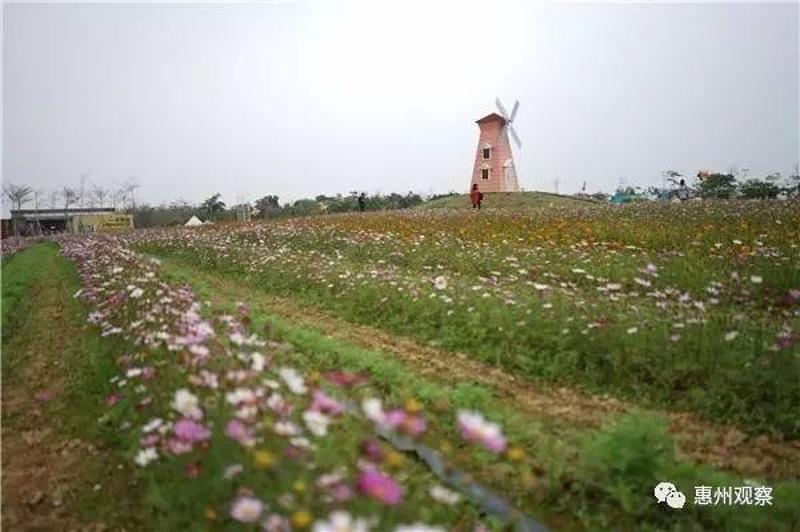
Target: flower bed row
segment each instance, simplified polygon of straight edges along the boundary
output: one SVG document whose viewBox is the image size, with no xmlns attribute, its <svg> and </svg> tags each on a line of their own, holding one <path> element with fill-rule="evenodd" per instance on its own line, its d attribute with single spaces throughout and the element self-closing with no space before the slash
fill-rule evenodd
<svg viewBox="0 0 800 532">
<path fill-rule="evenodd" d="M 411 398 L 401 407 L 387 407 L 370 384 L 369 374 L 338 371 L 306 375 L 284 362 L 289 347 L 251 332 L 247 306 L 243 303 L 235 314 L 222 314 L 208 320 L 190 288 L 169 283 L 160 274 L 158 261 L 134 253 L 118 239 L 100 236 L 87 238 L 61 237 L 62 253 L 77 262 L 83 287 L 77 295 L 90 306 L 89 320 L 98 326 L 103 336 L 118 337 L 131 349 L 118 357 L 119 374 L 111 380 L 107 414 L 100 419 L 122 433 L 128 455 L 136 462 L 161 526 L 184 527 L 206 522 L 221 527 L 259 527 L 266 530 L 305 529 L 322 530 L 438 530 L 445 526 L 463 529 L 482 528 L 513 520 L 525 530 L 539 526 L 452 468 L 426 442 L 432 425 L 456 424 L 463 438 L 464 452 L 474 453 L 476 460 L 498 460 L 509 445 L 500 426 L 475 411 L 460 411 L 439 417 L 423 411 L 420 403 Z"/>
</svg>

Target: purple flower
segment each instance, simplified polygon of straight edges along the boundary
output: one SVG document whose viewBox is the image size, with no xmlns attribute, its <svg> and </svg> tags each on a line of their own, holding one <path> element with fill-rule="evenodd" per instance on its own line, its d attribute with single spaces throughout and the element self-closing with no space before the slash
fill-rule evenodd
<svg viewBox="0 0 800 532">
<path fill-rule="evenodd" d="M 174 429 L 175 435 L 183 441 L 192 442 L 198 442 L 208 440 L 211 436 L 211 432 L 208 428 L 192 420 L 184 418 L 180 420 L 175 424 Z"/>
<path fill-rule="evenodd" d="M 357 482 L 357 486 L 359 491 L 376 501 L 386 505 L 392 506 L 398 504 L 402 498 L 402 491 L 400 486 L 389 476 L 375 469 L 368 469 L 360 473 Z"/>
<path fill-rule="evenodd" d="M 310 409 L 316 411 L 333 416 L 341 415 L 344 410 L 344 406 L 340 403 L 326 394 L 324 391 L 318 389 L 313 392 L 312 397 L 313 400 Z"/>
<path fill-rule="evenodd" d="M 250 429 L 243 423 L 237 419 L 233 419 L 228 424 L 226 428 L 226 434 L 233 439 L 245 446 L 251 446 L 255 443 Z"/>
</svg>

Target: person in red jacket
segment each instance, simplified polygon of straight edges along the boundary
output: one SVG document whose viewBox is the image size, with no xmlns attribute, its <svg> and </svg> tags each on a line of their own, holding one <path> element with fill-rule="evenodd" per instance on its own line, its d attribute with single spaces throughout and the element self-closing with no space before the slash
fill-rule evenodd
<svg viewBox="0 0 800 532">
<path fill-rule="evenodd" d="M 478 185 L 476 182 L 472 187 L 470 194 L 470 198 L 472 205 L 473 209 L 477 209 L 480 210 L 483 197 L 483 193 L 478 190 Z"/>
</svg>

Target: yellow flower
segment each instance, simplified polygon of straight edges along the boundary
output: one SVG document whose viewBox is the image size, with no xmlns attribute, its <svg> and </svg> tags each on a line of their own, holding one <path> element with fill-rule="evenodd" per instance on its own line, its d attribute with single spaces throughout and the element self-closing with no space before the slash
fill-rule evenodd
<svg viewBox="0 0 800 532">
<path fill-rule="evenodd" d="M 206 520 L 212 521 L 216 521 L 218 517 L 218 516 L 216 512 L 213 508 L 207 508 L 204 512 L 204 516 Z"/>
<path fill-rule="evenodd" d="M 405 459 L 402 454 L 394 450 L 390 450 L 386 453 L 385 458 L 386 462 L 389 467 L 399 468 L 403 464 Z"/>
<path fill-rule="evenodd" d="M 256 451 L 254 455 L 254 460 L 256 468 L 266 469 L 271 467 L 275 462 L 275 458 L 273 454 L 266 450 L 262 450 L 260 451 Z"/>
<path fill-rule="evenodd" d="M 405 401 L 405 410 L 410 414 L 414 414 L 419 413 L 422 409 L 422 404 L 414 398 L 410 398 Z"/>
<path fill-rule="evenodd" d="M 302 493 L 306 491 L 306 486 L 304 482 L 299 480 L 298 480 L 293 483 L 292 488 L 292 489 L 298 493 Z"/>
<path fill-rule="evenodd" d="M 312 515 L 307 511 L 303 510 L 299 510 L 292 515 L 291 520 L 293 526 L 297 528 L 304 528 L 308 527 L 311 523 L 313 519 Z"/>
<path fill-rule="evenodd" d="M 509 460 L 517 462 L 524 460 L 526 455 L 524 450 L 520 447 L 510 447 L 507 452 L 507 456 Z"/>
</svg>

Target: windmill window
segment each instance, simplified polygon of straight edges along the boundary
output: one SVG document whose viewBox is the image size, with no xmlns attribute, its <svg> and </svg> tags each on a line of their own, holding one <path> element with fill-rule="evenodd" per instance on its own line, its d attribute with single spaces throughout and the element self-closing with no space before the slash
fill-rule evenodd
<svg viewBox="0 0 800 532">
<path fill-rule="evenodd" d="M 486 160 L 490 159 L 490 155 L 491 149 L 489 148 L 483 148 L 482 153 L 483 151 L 483 159 Z"/>
<path fill-rule="evenodd" d="M 489 179 L 490 169 L 484 168 L 485 169 L 481 169 L 481 175 L 482 179 L 487 180 Z"/>
</svg>

